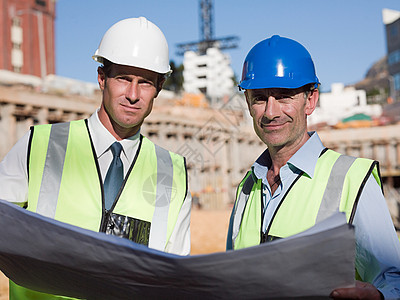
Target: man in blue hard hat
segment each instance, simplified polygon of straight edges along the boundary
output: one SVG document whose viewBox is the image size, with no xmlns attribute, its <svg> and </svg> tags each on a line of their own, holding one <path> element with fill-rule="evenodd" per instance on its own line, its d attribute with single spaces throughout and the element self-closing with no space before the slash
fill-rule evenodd
<svg viewBox="0 0 400 300">
<path fill-rule="evenodd" d="M 275 35 L 256 44 L 249 52 L 244 63 L 242 77 L 239 87 L 244 90 L 256 134 L 266 144 L 267 148 L 256 161 L 239 185 L 229 227 L 227 249 L 239 249 L 290 236 L 305 230 L 339 210 L 345 213 L 349 224 L 355 225 L 356 251 L 356 283 L 354 287 L 340 288 L 333 291 L 330 296 L 335 299 L 400 299 L 400 245 L 382 191 L 382 185 L 377 162 L 372 160 L 347 156 L 325 148 L 316 132 L 307 132 L 307 116 L 313 113 L 319 97 L 318 87 L 320 83 L 316 75 L 314 64 L 308 51 L 296 41 Z"/>
</svg>

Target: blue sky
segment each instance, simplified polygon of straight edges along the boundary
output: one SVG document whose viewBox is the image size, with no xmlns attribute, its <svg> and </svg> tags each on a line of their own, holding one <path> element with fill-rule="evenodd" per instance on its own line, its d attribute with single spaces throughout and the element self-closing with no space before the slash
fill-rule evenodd
<svg viewBox="0 0 400 300">
<path fill-rule="evenodd" d="M 332 83 L 341 82 L 348 84 L 356 83 L 364 77 L 370 66 L 386 54 L 386 41 L 384 25 L 382 19 L 382 9 L 386 8 L 400 11 L 400 0 L 394 0 L 268 0 L 214 0 L 214 34 L 216 38 L 234 35 L 239 38 L 239 48 L 226 51 L 231 56 L 233 71 L 240 77 L 243 61 L 248 51 L 258 42 L 275 34 L 295 39 L 304 45 L 312 55 L 320 81 L 322 90 L 327 91 Z M 176 44 L 200 40 L 199 0 L 58 0 L 56 6 L 56 74 L 89 82 L 96 82 L 96 73 L 97 63 L 90 59 L 105 32 L 111 25 L 124 18 L 144 16 L 160 27 L 168 40 L 171 59 L 180 64 L 183 57 L 176 55 Z"/>
</svg>

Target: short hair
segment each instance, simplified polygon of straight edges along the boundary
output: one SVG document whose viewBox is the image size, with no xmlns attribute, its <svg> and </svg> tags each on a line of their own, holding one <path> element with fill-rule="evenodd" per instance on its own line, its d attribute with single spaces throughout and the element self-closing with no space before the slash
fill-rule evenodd
<svg viewBox="0 0 400 300">
<path fill-rule="evenodd" d="M 112 62 L 107 59 L 103 58 L 102 57 L 102 61 L 101 59 L 102 66 L 100 66 L 107 77 L 109 76 L 109 73 L 113 64 Z"/>
<path fill-rule="evenodd" d="M 311 84 L 307 84 L 303 86 L 304 90 L 304 96 L 306 100 L 311 92 L 312 93 L 315 89 L 316 89 L 315 84 L 316 83 L 309 83 Z"/>
</svg>

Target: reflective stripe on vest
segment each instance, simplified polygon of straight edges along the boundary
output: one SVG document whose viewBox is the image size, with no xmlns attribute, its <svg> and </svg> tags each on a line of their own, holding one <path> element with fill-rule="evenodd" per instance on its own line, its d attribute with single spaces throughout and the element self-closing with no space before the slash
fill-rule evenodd
<svg viewBox="0 0 400 300">
<path fill-rule="evenodd" d="M 351 156 L 341 155 L 336 161 L 329 176 L 328 183 L 325 190 L 317 216 L 315 224 L 325 219 L 330 216 L 335 212 L 339 211 L 340 201 L 341 201 L 342 189 L 344 183 L 345 177 L 348 171 L 356 158 Z"/>
<path fill-rule="evenodd" d="M 262 200 L 262 189 L 261 187 L 262 181 L 256 179 L 252 172 L 248 172 L 243 180 L 239 186 L 237 194 L 237 200 L 235 204 L 234 210 L 233 221 L 232 236 L 233 246 L 235 246 L 235 240 L 239 234 L 240 228 L 242 224 L 243 216 L 246 207 L 251 194 L 252 196 L 257 198 L 258 197 L 253 195 L 258 191 Z M 261 223 L 261 205 L 262 207 L 261 201 L 253 201 L 252 204 L 256 206 L 256 210 L 260 210 L 260 214 L 251 214 L 256 219 L 252 220 L 257 224 Z M 260 237 L 260 233 L 258 232 L 252 231 L 247 234 L 255 235 L 250 239 L 256 239 Z M 251 211 L 248 208 L 247 211 Z"/>
<path fill-rule="evenodd" d="M 161 249 L 166 246 L 167 230 L 169 207 L 171 202 L 172 188 L 173 184 L 172 180 L 173 178 L 173 167 L 171 158 L 168 151 L 156 145 L 155 147 L 157 159 L 157 169 L 162 171 L 157 172 L 156 202 L 152 220 L 151 223 L 153 228 L 157 228 L 157 231 L 153 230 L 150 232 L 149 247 L 157 249 Z"/>
<path fill-rule="evenodd" d="M 318 160 L 313 178 L 301 173 L 283 197 L 275 212 L 266 233 L 278 237 L 286 237 L 305 230 L 338 210 L 346 212 L 347 219 L 350 220 L 350 215 L 354 215 L 356 204 L 366 180 L 372 172 L 378 183 L 381 184 L 377 163 L 371 160 L 349 157 L 328 149 Z M 250 171 L 239 185 L 232 221 L 232 243 L 234 250 L 259 244 L 261 239 L 262 217 L 262 182 L 260 178 L 256 181 Z M 251 184 L 251 188 L 244 188 Z"/>
<path fill-rule="evenodd" d="M 42 183 L 40 187 L 39 198 L 37 205 L 36 212 L 40 214 L 54 219 L 57 205 L 58 195 L 61 183 L 62 176 L 69 133 L 70 123 L 58 123 L 51 126 L 50 136 L 47 151 L 45 163 L 43 172 Z M 54 168 L 54 166 L 59 166 L 58 168 Z"/>
</svg>

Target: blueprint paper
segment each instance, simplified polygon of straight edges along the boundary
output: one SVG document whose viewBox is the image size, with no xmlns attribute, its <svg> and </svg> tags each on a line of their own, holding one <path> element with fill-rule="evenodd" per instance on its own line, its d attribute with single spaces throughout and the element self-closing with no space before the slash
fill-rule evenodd
<svg viewBox="0 0 400 300">
<path fill-rule="evenodd" d="M 121 238 L 87 230 L 50 219 L 28 211 L 0 199 L 0 270 L 15 283 L 43 292 L 88 299 L 239 299 L 290 299 L 326 299 L 334 288 L 354 285 L 354 260 L 355 253 L 354 228 L 346 223 L 344 214 L 340 213 L 322 222 L 300 235 L 240 250 L 184 257 L 157 251 Z"/>
</svg>

